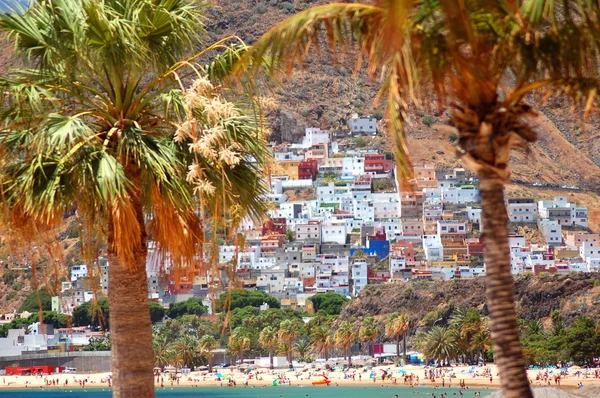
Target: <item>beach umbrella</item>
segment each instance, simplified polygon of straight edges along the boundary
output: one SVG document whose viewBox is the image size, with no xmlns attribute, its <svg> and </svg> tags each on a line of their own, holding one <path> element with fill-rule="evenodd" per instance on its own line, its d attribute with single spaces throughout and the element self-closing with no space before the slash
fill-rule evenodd
<svg viewBox="0 0 600 398">
<path fill-rule="evenodd" d="M 200 366 L 196 368 L 199 370 L 206 370 L 209 368 L 206 366 Z"/>
<path fill-rule="evenodd" d="M 385 365 L 389 365 L 394 364 L 394 362 L 388 359 L 389 360 L 386 360 L 382 363 Z"/>
<path fill-rule="evenodd" d="M 368 362 L 373 363 L 377 363 L 378 361 L 378 359 L 374 358 L 372 358 L 368 360 Z"/>
<path fill-rule="evenodd" d="M 360 360 L 355 360 L 353 363 L 353 365 L 361 367 L 361 366 L 365 366 L 366 363 L 364 361 Z"/>
</svg>

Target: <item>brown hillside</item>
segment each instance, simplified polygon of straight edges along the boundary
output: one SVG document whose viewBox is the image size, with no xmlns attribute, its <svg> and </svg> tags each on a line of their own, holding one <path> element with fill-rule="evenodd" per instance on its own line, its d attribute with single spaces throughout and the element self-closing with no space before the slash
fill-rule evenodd
<svg viewBox="0 0 600 398">
<path fill-rule="evenodd" d="M 413 281 L 401 284 L 368 285 L 361 293 L 358 298 L 345 304 L 342 310 L 341 318 L 359 318 L 369 315 L 381 317 L 387 314 L 395 312 L 405 313 L 417 322 L 423 319 L 428 312 L 435 311 L 444 312 L 448 307 L 464 306 L 478 309 L 483 315 L 487 315 L 487 308 L 485 302 L 485 279 L 480 277 L 472 279 L 459 279 L 441 282 Z M 525 319 L 545 319 L 555 310 L 559 310 L 568 323 L 581 314 L 597 318 L 600 314 L 600 275 L 596 274 L 575 273 L 570 275 L 524 276 L 517 278 L 515 282 L 517 308 L 519 316 Z"/>
</svg>

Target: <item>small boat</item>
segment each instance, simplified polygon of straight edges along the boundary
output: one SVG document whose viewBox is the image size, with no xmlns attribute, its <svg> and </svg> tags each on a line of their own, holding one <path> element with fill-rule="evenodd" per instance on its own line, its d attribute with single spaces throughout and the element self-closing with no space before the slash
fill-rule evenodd
<svg viewBox="0 0 600 398">
<path fill-rule="evenodd" d="M 325 385 L 329 386 L 331 382 L 327 376 L 323 375 L 321 376 L 325 379 L 312 382 L 312 384 L 313 386 L 318 385 Z"/>
</svg>

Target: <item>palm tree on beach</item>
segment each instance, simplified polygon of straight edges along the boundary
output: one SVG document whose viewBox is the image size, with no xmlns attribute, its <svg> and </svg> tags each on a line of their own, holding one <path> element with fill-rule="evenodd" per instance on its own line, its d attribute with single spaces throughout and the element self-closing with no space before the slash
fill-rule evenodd
<svg viewBox="0 0 600 398">
<path fill-rule="evenodd" d="M 187 366 L 193 369 L 193 368 L 199 364 L 200 357 L 198 352 L 199 340 L 194 336 L 187 334 L 185 334 L 173 343 L 173 350 L 177 363 L 182 366 Z"/>
<path fill-rule="evenodd" d="M 293 356 L 293 352 L 292 343 L 294 339 L 298 336 L 299 332 L 299 325 L 295 322 L 289 319 L 281 321 L 279 328 L 278 336 L 281 342 L 286 344 L 287 350 L 287 357 L 290 368 L 292 366 Z"/>
<path fill-rule="evenodd" d="M 372 346 L 375 341 L 380 334 L 380 331 L 377 325 L 377 321 L 373 317 L 369 316 L 363 320 L 359 330 L 358 336 L 360 341 L 368 344 L 369 355 L 372 355 Z"/>
<path fill-rule="evenodd" d="M 212 360 L 214 356 L 214 350 L 219 348 L 220 344 L 218 340 L 213 337 L 215 336 L 209 335 L 205 335 L 200 338 L 199 343 L 199 349 L 202 354 L 206 357 L 208 365 L 209 372 L 212 372 Z"/>
<path fill-rule="evenodd" d="M 273 351 L 279 342 L 278 336 L 278 332 L 274 327 L 268 326 L 261 331 L 259 337 L 259 342 L 263 347 L 268 349 L 269 353 L 270 365 L 270 369 L 274 369 L 273 356 Z"/>
<path fill-rule="evenodd" d="M 227 347 L 230 354 L 239 358 L 239 362 L 243 363 L 244 358 L 244 354 L 250 349 L 251 341 L 246 332 L 243 328 L 239 327 L 234 329 L 229 338 Z"/>
<path fill-rule="evenodd" d="M 3 221 L 19 232 L 22 239 L 32 242 L 42 233 L 50 234 L 62 222 L 64 214 L 75 209 L 82 225 L 82 252 L 92 260 L 96 241 L 103 240 L 108 244 L 110 324 L 114 397 L 154 397 L 151 323 L 147 300 L 148 295 L 146 269 L 149 239 L 153 241 L 158 257 L 170 259 L 173 267 L 186 266 L 190 269 L 200 266 L 198 258 L 203 242 L 203 217 L 209 211 L 213 214 L 230 214 L 236 219 L 263 211 L 262 194 L 266 191 L 258 175 L 266 152 L 259 127 L 213 90 L 209 83 L 223 76 L 226 66 L 232 64 L 237 50 L 225 51 L 207 67 L 193 64 L 195 58 L 224 47 L 224 42 L 208 47 L 191 58 L 183 59 L 202 37 L 202 6 L 182 0 L 139 1 L 135 0 L 39 0 L 27 10 L 0 14 L 0 29 L 12 40 L 28 67 L 19 68 L 17 63 L 0 81 L 4 96 L 1 104 L 0 147 L 3 154 L 0 166 L 0 186 L 2 190 Z M 210 131 L 210 143 L 194 135 L 193 129 Z M 198 82 L 184 93 L 184 83 L 194 78 Z M 190 121 L 190 114 L 206 117 Z"/>
<path fill-rule="evenodd" d="M 409 320 L 407 316 L 402 314 L 397 313 L 393 313 L 388 316 L 385 325 L 385 335 L 390 338 L 394 338 L 396 343 L 396 353 L 399 358 L 400 356 L 400 341 L 405 335 L 409 330 Z M 403 349 L 403 354 L 406 361 L 406 343 L 404 340 Z"/>
<path fill-rule="evenodd" d="M 343 349 L 343 355 L 347 359 L 350 366 L 352 365 L 351 348 L 355 341 L 356 341 L 357 335 L 354 325 L 349 321 L 342 321 L 339 326 L 334 335 L 335 340 L 335 344 Z"/>
<path fill-rule="evenodd" d="M 293 350 L 298 353 L 298 357 L 301 358 L 305 358 L 308 353 L 312 351 L 313 347 L 308 340 L 303 338 L 296 342 L 293 347 Z"/>
<path fill-rule="evenodd" d="M 317 353 L 322 354 L 326 361 L 329 359 L 329 352 L 333 345 L 333 340 L 331 330 L 328 325 L 321 325 L 314 328 L 312 332 L 310 337 L 315 347 Z"/>
<path fill-rule="evenodd" d="M 163 369 L 166 365 L 171 364 L 174 358 L 172 347 L 171 343 L 165 335 L 159 334 L 153 336 L 154 365 Z"/>
<path fill-rule="evenodd" d="M 419 348 L 427 358 L 432 358 L 441 364 L 448 363 L 449 359 L 454 358 L 457 354 L 457 347 L 458 333 L 455 329 L 438 326 L 434 326 L 433 328 L 420 336 Z"/>
<path fill-rule="evenodd" d="M 382 83 L 376 100 L 384 100 L 391 138 L 394 145 L 399 176 L 410 179 L 412 170 L 405 131 L 410 104 L 421 106 L 436 102 L 439 109 L 449 106 L 450 119 L 446 126 L 439 126 L 442 132 L 457 135 L 456 153 L 479 178 L 486 270 L 487 301 L 495 359 L 505 396 L 509 398 L 532 398 L 519 338 L 508 242 L 508 218 L 504 201 L 504 182 L 510 178 L 508 163 L 513 144 L 525 147 L 537 140 L 538 135 L 526 120 L 536 114 L 525 100 L 530 93 L 565 94 L 577 102 L 585 102 L 585 116 L 597 101 L 596 94 L 600 88 L 597 72 L 600 48 L 596 43 L 600 33 L 600 12 L 597 3 L 584 0 L 495 0 L 491 1 L 377 0 L 371 4 L 333 3 L 306 9 L 276 25 L 255 42 L 243 59 L 248 62 L 266 55 L 282 70 L 292 71 L 295 63 L 305 59 L 310 50 L 327 45 L 336 57 L 352 47 L 358 49 L 357 68 L 366 64 L 371 77 L 381 76 Z M 254 72 L 258 73 L 259 65 L 255 63 Z"/>
</svg>

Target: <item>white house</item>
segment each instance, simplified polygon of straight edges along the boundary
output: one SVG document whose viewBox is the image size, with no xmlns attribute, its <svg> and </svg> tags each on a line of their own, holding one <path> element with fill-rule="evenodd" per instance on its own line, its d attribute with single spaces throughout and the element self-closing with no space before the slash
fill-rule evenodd
<svg viewBox="0 0 600 398">
<path fill-rule="evenodd" d="M 371 134 L 373 135 L 377 133 L 377 119 L 373 117 L 367 116 L 363 116 L 359 117 L 358 114 L 352 114 L 352 115 L 349 121 L 349 126 L 352 134 Z"/>
<path fill-rule="evenodd" d="M 328 144 L 330 140 L 329 132 L 322 130 L 319 128 L 305 128 L 305 136 L 303 137 L 302 146 L 305 148 L 309 148 L 317 144 Z"/>
<path fill-rule="evenodd" d="M 507 200 L 507 209 L 509 220 L 512 222 L 522 222 L 526 223 L 535 222 L 537 218 L 537 205 L 533 199 L 529 198 L 513 198 Z"/>
<path fill-rule="evenodd" d="M 585 260 L 596 258 L 600 258 L 600 245 L 599 243 L 591 242 L 583 242 L 579 249 L 580 251 L 580 256 Z"/>
<path fill-rule="evenodd" d="M 322 225 L 322 243 L 331 243 L 346 244 L 348 231 L 345 222 L 341 221 L 331 222 L 330 224 L 326 224 Z"/>
<path fill-rule="evenodd" d="M 352 283 L 352 295 L 357 296 L 364 288 L 368 283 L 368 268 L 366 259 L 354 259 L 353 258 L 351 268 L 353 285 Z"/>
<path fill-rule="evenodd" d="M 441 193 L 442 201 L 445 203 L 458 204 L 462 204 L 473 203 L 478 202 L 479 198 L 479 192 L 474 186 L 468 185 L 467 186 L 455 187 L 446 187 L 442 188 Z"/>
<path fill-rule="evenodd" d="M 72 266 L 70 270 L 71 274 L 71 281 L 73 282 L 80 278 L 86 277 L 88 272 L 87 265 L 83 264 L 79 265 L 76 265 Z"/>
<path fill-rule="evenodd" d="M 356 155 L 352 155 L 344 157 L 342 171 L 342 179 L 353 179 L 353 177 L 364 174 L 364 157 Z"/>
<path fill-rule="evenodd" d="M 547 244 L 551 246 L 558 246 L 562 244 L 562 230 L 561 226 L 557 220 L 552 220 L 544 219 L 542 220 L 538 220 L 538 227 Z"/>
<path fill-rule="evenodd" d="M 426 260 L 429 261 L 439 261 L 443 260 L 444 252 L 440 237 L 439 235 L 423 235 L 423 248 Z"/>
</svg>

